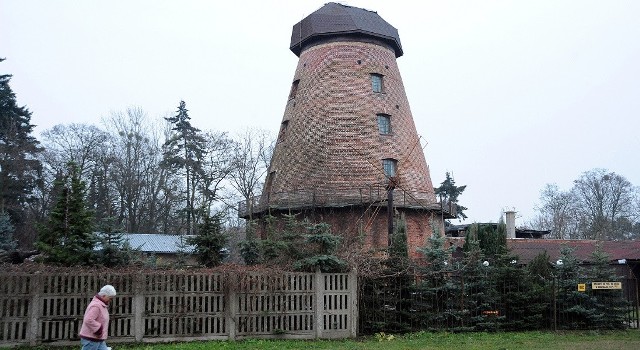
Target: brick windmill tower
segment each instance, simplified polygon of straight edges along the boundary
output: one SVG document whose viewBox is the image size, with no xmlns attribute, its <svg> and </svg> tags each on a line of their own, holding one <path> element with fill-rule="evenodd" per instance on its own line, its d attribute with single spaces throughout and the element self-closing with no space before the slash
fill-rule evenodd
<svg viewBox="0 0 640 350">
<path fill-rule="evenodd" d="M 333 234 L 343 234 L 346 246 L 358 242 L 373 250 L 381 250 L 388 247 L 394 223 L 401 217 L 406 222 L 409 252 L 413 254 L 431 232 L 431 223 L 442 226 L 442 218 L 449 214 L 436 200 L 428 168 L 412 116 L 396 60 L 403 52 L 397 30 L 375 12 L 334 3 L 328 3 L 293 26 L 290 49 L 299 58 L 261 199 L 240 211 L 243 217 L 261 218 L 268 214 L 276 217 L 284 213 L 298 213 L 314 222 L 326 222 L 331 224 Z"/>
</svg>

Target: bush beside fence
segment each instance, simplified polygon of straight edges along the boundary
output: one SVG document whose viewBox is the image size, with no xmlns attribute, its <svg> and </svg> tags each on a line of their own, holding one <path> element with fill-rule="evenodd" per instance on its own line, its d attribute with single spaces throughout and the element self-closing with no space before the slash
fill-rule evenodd
<svg viewBox="0 0 640 350">
<path fill-rule="evenodd" d="M 448 277 L 446 282 L 426 289 L 421 282 L 427 281 L 427 277 L 400 273 L 384 277 L 360 279 L 359 307 L 360 313 L 359 334 L 411 332 L 424 330 L 435 331 L 513 331 L 536 330 L 605 329 L 638 329 L 640 316 L 637 294 L 637 280 L 629 278 L 620 279 L 623 288 L 618 290 L 593 290 L 590 286 L 580 293 L 575 285 L 562 286 L 556 278 L 531 287 L 517 283 L 498 283 L 485 276 L 460 276 Z"/>
</svg>

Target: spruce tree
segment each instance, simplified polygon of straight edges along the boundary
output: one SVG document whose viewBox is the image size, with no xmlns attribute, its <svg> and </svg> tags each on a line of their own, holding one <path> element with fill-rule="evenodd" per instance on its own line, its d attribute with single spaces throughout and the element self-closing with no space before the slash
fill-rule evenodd
<svg viewBox="0 0 640 350">
<path fill-rule="evenodd" d="M 221 214 L 212 215 L 204 214 L 202 223 L 199 225 L 198 234 L 187 239 L 187 243 L 194 246 L 194 252 L 199 263 L 207 267 L 214 267 L 220 265 L 224 257 L 223 249 L 227 241 L 227 237 L 224 233 L 221 221 Z"/>
<path fill-rule="evenodd" d="M 54 192 L 59 193 L 57 201 L 45 225 L 40 227 L 38 239 L 36 246 L 44 256 L 44 262 L 69 266 L 80 265 L 91 265 L 94 261 L 95 255 L 93 250 L 96 241 L 93 232 L 92 214 L 87 208 L 85 202 L 85 184 L 80 178 L 79 169 L 75 163 L 68 163 L 68 172 L 64 177 L 57 179 L 54 185 Z"/>
<path fill-rule="evenodd" d="M 305 236 L 305 243 L 309 249 L 310 255 L 297 260 L 294 264 L 295 270 L 312 272 L 318 270 L 325 273 L 332 272 L 343 272 L 348 268 L 347 263 L 336 256 L 337 247 L 340 242 L 340 237 L 331 233 L 330 225 L 326 223 L 319 223 L 317 224 L 311 224 L 306 228 L 310 233 Z"/>
<path fill-rule="evenodd" d="M 135 253 L 129 243 L 125 238 L 120 228 L 116 226 L 114 218 L 107 218 L 102 220 L 99 226 L 98 240 L 102 249 L 101 250 L 97 258 L 99 263 L 108 267 L 125 266 L 131 263 Z"/>
<path fill-rule="evenodd" d="M 518 262 L 519 258 L 510 252 L 506 248 L 503 254 L 495 256 L 493 260 L 496 290 L 499 297 L 497 305 L 497 309 L 504 318 L 500 319 L 500 329 L 505 330 L 522 330 L 539 329 L 544 325 L 545 317 L 546 304 L 543 300 L 547 293 L 541 293 L 535 288 L 534 281 L 526 268 L 520 266 Z"/>
<path fill-rule="evenodd" d="M 2 74 L 0 78 L 0 212 L 6 212 L 9 216 L 14 227 L 16 234 L 20 237 L 29 230 L 30 225 L 26 209 L 26 204 L 31 201 L 33 192 L 41 180 L 41 164 L 37 156 L 43 150 L 36 138 L 31 135 L 35 126 L 31 124 L 31 112 L 25 107 L 18 106 L 15 95 L 9 84 L 11 76 Z M 33 242 L 23 242 L 28 245 Z M 1 57 L 0 62 L 5 61 Z"/>
<path fill-rule="evenodd" d="M 10 218 L 7 212 L 0 211 L 0 251 L 4 251 L 6 252 L 13 251 L 17 245 L 13 237 L 13 234 L 15 229 L 11 222 Z"/>
<path fill-rule="evenodd" d="M 368 276 L 361 279 L 362 294 L 360 292 L 360 306 L 361 331 L 365 333 L 385 332 L 398 333 L 407 332 L 413 330 L 414 323 L 419 324 L 416 320 L 416 311 L 413 307 L 414 302 L 412 297 L 414 277 L 411 273 L 411 262 L 408 257 L 408 252 L 406 242 L 406 224 L 405 219 L 402 214 L 396 221 L 389 251 L 388 258 L 381 261 L 381 268 L 377 276 Z"/>
<path fill-rule="evenodd" d="M 457 295 L 458 301 L 454 304 L 459 305 L 459 316 L 461 323 L 458 327 L 459 330 L 497 330 L 499 321 L 505 317 L 502 315 L 492 313 L 497 310 L 498 295 L 497 294 L 495 276 L 494 272 L 495 268 L 495 261 L 489 261 L 485 256 L 481 248 L 481 243 L 478 238 L 480 233 L 478 225 L 472 225 L 467 233 L 465 244 L 463 264 L 459 274 L 460 282 L 457 287 Z"/>
<path fill-rule="evenodd" d="M 246 265 L 255 265 L 261 262 L 261 256 L 260 241 L 254 238 L 250 238 L 239 243 L 239 247 L 240 253 Z"/>
<path fill-rule="evenodd" d="M 445 248 L 445 238 L 435 225 L 426 245 L 417 250 L 424 256 L 424 264 L 419 267 L 420 277 L 415 288 L 416 297 L 413 306 L 415 313 L 416 323 L 420 325 L 420 329 L 433 330 L 446 328 L 458 321 L 453 302 L 456 289 L 451 279 L 452 271 L 452 248 Z"/>
<path fill-rule="evenodd" d="M 593 303 L 590 296 L 586 293 L 577 289 L 579 283 L 586 283 L 586 277 L 585 272 L 579 263 L 574 253 L 574 249 L 565 246 L 561 248 L 560 257 L 556 263 L 555 271 L 557 280 L 555 297 L 556 301 L 557 327 L 563 329 L 589 329 L 590 325 L 589 320 L 593 312 Z"/>
<path fill-rule="evenodd" d="M 534 296 L 528 311 L 531 316 L 531 322 L 538 325 L 532 325 L 530 329 L 536 329 L 551 328 L 553 317 L 553 311 L 552 306 L 554 302 L 554 294 L 549 292 L 554 290 L 554 272 L 551 264 L 549 260 L 550 258 L 546 251 L 544 251 L 536 256 L 526 267 L 527 274 L 531 282 L 531 292 Z"/>
<path fill-rule="evenodd" d="M 469 208 L 462 206 L 458 203 L 458 197 L 463 193 L 467 186 L 456 186 L 455 181 L 448 171 L 446 174 L 446 179 L 442 182 L 440 186 L 434 189 L 436 196 L 440 197 L 444 200 L 454 204 L 456 208 L 456 218 L 460 219 L 467 219 L 467 215 L 463 212 Z"/>
<path fill-rule="evenodd" d="M 602 289 L 600 290 L 590 290 L 593 303 L 593 311 L 590 315 L 589 319 L 591 328 L 600 329 L 625 329 L 625 318 L 628 311 L 628 303 L 624 298 L 621 290 L 611 289 Z M 609 256 L 603 251 L 600 244 L 592 254 L 592 259 L 593 264 L 588 268 L 588 275 L 591 282 L 615 282 L 620 281 L 620 277 L 616 275 L 614 270 L 609 263 Z"/>
<path fill-rule="evenodd" d="M 203 159 L 206 153 L 205 146 L 206 141 L 198 129 L 191 125 L 185 102 L 181 101 L 175 116 L 164 118 L 172 124 L 173 135 L 164 143 L 164 151 L 162 165 L 173 170 L 183 170 L 186 187 L 184 194 L 186 206 L 183 211 L 186 222 L 186 232 L 189 236 L 194 233 L 194 227 L 196 220 L 196 212 L 195 207 L 197 183 L 203 175 Z"/>
<path fill-rule="evenodd" d="M 408 249 L 406 229 L 406 220 L 403 212 L 395 221 L 394 227 L 394 231 L 391 238 L 391 244 L 389 248 L 389 257 L 392 259 L 399 259 L 403 260 L 408 258 Z"/>
</svg>

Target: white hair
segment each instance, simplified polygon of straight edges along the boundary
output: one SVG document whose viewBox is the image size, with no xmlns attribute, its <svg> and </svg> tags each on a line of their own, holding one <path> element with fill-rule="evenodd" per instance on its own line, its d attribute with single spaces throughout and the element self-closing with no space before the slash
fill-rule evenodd
<svg viewBox="0 0 640 350">
<path fill-rule="evenodd" d="M 113 297 L 116 295 L 116 291 L 114 287 L 111 285 L 104 285 L 98 293 L 98 295 L 103 296 Z"/>
</svg>

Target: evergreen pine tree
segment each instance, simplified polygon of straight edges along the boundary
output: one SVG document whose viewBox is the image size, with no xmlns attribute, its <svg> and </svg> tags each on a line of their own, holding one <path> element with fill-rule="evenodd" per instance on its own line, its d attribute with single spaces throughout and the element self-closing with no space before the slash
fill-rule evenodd
<svg viewBox="0 0 640 350">
<path fill-rule="evenodd" d="M 432 227 L 432 235 L 429 237 L 427 245 L 417 250 L 424 256 L 424 265 L 418 268 L 420 276 L 415 288 L 415 293 L 416 297 L 413 307 L 420 329 L 433 330 L 446 328 L 459 321 L 452 303 L 454 299 L 456 289 L 451 279 L 452 272 L 453 273 L 451 256 L 453 248 L 445 248 L 445 238 L 437 227 Z"/>
<path fill-rule="evenodd" d="M 194 227 L 196 220 L 196 212 L 195 207 L 197 182 L 203 174 L 203 159 L 206 153 L 205 146 L 206 141 L 200 133 L 200 130 L 191 125 L 185 102 L 181 101 L 175 116 L 164 118 L 172 124 L 172 129 L 175 133 L 164 143 L 164 151 L 162 165 L 174 170 L 183 169 L 186 186 L 184 196 L 187 207 L 183 210 L 187 228 L 185 232 L 189 235 L 194 234 Z"/>
<path fill-rule="evenodd" d="M 559 259 L 556 263 L 556 276 L 557 278 L 555 295 L 556 299 L 557 327 L 564 329 L 590 329 L 590 324 L 589 320 L 593 313 L 593 303 L 591 298 L 586 292 L 578 291 L 577 287 L 579 283 L 586 283 L 586 276 L 584 271 L 574 254 L 574 249 L 564 245 L 561 249 L 561 254 Z"/>
<path fill-rule="evenodd" d="M 326 223 L 320 223 L 316 224 L 312 224 L 307 228 L 310 233 L 305 236 L 305 243 L 310 251 L 311 255 L 298 260 L 294 264 L 295 269 L 301 271 L 314 271 L 319 270 L 326 273 L 331 272 L 344 272 L 348 267 L 346 262 L 334 255 L 340 242 L 340 237 L 335 235 L 331 234 L 330 225 Z"/>
<path fill-rule="evenodd" d="M 115 220 L 112 218 L 103 219 L 99 227 L 98 240 L 102 249 L 98 257 L 98 263 L 108 267 L 125 266 L 131 263 L 134 257 L 134 251 L 119 228 L 115 224 Z"/>
<path fill-rule="evenodd" d="M 406 242 L 406 224 L 405 219 L 402 214 L 396 221 L 391 239 L 388 258 L 382 261 L 381 269 L 378 276 L 369 276 L 361 280 L 362 293 L 360 293 L 360 303 L 367 306 L 360 308 L 361 326 L 361 331 L 365 333 L 385 332 L 400 333 L 414 330 L 413 323 L 420 325 L 416 320 L 416 312 L 413 308 L 412 294 L 414 281 L 414 277 L 411 273 L 411 263 L 408 257 L 408 252 Z"/>
<path fill-rule="evenodd" d="M 11 222 L 10 218 L 7 212 L 3 211 L 0 211 L 0 251 L 8 252 L 12 251 L 16 248 L 17 244 L 13 238 L 14 229 L 15 229 Z"/>
<path fill-rule="evenodd" d="M 23 238 L 23 233 L 31 230 L 26 209 L 26 204 L 33 199 L 31 194 L 41 180 L 41 164 L 37 156 L 42 150 L 36 138 L 32 136 L 34 127 L 31 123 L 31 112 L 25 107 L 18 107 L 16 97 L 9 84 L 12 75 L 0 75 L 0 213 L 5 212 L 9 215 L 14 227 L 14 233 Z M 33 242 L 23 242 L 28 245 Z M 0 58 L 0 62 L 5 60 Z"/>
<path fill-rule="evenodd" d="M 553 291 L 554 285 L 554 280 L 553 269 L 549 260 L 550 258 L 546 251 L 544 251 L 536 256 L 527 266 L 527 274 L 531 282 L 531 292 L 534 296 L 528 309 L 528 313 L 532 324 L 531 329 L 536 329 L 551 328 L 553 317 L 553 311 L 552 306 L 554 302 L 554 295 L 549 291 Z"/>
<path fill-rule="evenodd" d="M 188 243 L 189 237 L 183 234 L 179 234 L 178 239 L 176 243 L 176 258 L 172 265 L 176 268 L 181 269 L 188 265 L 188 253 L 191 248 Z"/>
<path fill-rule="evenodd" d="M 492 312 L 497 310 L 497 294 L 493 263 L 486 259 L 482 250 L 480 242 L 478 238 L 480 231 L 478 225 L 471 225 L 467 233 L 465 244 L 465 254 L 462 268 L 459 275 L 460 280 L 457 293 L 458 300 L 455 304 L 460 306 L 460 315 L 461 323 L 458 330 L 496 330 L 499 322 L 504 316 L 492 314 Z"/>
<path fill-rule="evenodd" d="M 454 204 L 456 208 L 456 218 L 460 219 L 460 218 L 464 219 L 468 218 L 464 212 L 467 208 L 458 204 L 458 197 L 463 193 L 467 186 L 456 186 L 455 181 L 448 171 L 446 173 L 446 178 L 438 188 L 434 188 L 435 194 L 443 200 Z"/>
<path fill-rule="evenodd" d="M 211 216 L 205 213 L 201 224 L 199 225 L 198 234 L 187 239 L 188 244 L 193 245 L 195 254 L 199 263 L 207 267 L 215 267 L 222 263 L 224 257 L 224 253 L 223 249 L 227 241 L 227 237 L 224 233 L 221 221 L 221 215 L 218 214 Z"/>
<path fill-rule="evenodd" d="M 390 259 L 408 259 L 408 250 L 406 228 L 406 220 L 403 212 L 395 221 L 394 227 L 394 231 L 391 238 L 391 244 L 389 248 L 389 255 Z"/>
<path fill-rule="evenodd" d="M 593 303 L 593 311 L 590 315 L 590 328 L 601 329 L 625 329 L 625 317 L 628 311 L 628 303 L 624 298 L 621 290 L 609 289 L 603 289 L 599 290 L 590 290 Z M 588 275 L 591 282 L 615 282 L 620 280 L 620 276 L 616 276 L 615 271 L 609 264 L 609 256 L 603 251 L 600 244 L 592 254 L 592 260 L 593 264 L 588 268 Z"/>
<path fill-rule="evenodd" d="M 539 329 L 544 325 L 546 305 L 544 298 L 548 293 L 541 293 L 535 288 L 534 281 L 527 268 L 521 267 L 518 263 L 519 258 L 507 250 L 505 245 L 504 253 L 495 256 L 493 260 L 496 290 L 499 297 L 497 310 L 499 310 L 499 314 L 505 317 L 500 319 L 500 328 L 504 330 L 522 330 Z"/>
<path fill-rule="evenodd" d="M 92 214 L 87 208 L 84 201 L 85 191 L 85 183 L 81 181 L 78 167 L 73 163 L 68 163 L 68 174 L 61 179 L 57 179 L 53 191 L 60 194 L 45 226 L 41 226 L 36 246 L 44 256 L 45 262 L 69 266 L 80 265 L 91 265 L 94 261 L 94 250 L 95 238 L 93 232 Z"/>
</svg>

